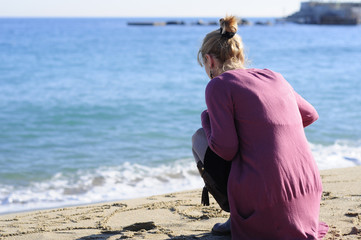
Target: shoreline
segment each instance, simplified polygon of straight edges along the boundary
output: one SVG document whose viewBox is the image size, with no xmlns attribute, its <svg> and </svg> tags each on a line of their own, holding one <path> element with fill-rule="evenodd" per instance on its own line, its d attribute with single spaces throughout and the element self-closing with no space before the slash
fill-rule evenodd
<svg viewBox="0 0 361 240">
<path fill-rule="evenodd" d="M 119 201 L 41 210 L 21 212 L 0 215 L 0 239 L 83 239 L 158 239 L 215 239 L 232 239 L 228 236 L 224 237 L 214 236 L 209 232 L 215 223 L 227 220 L 228 214 L 220 209 L 212 197 L 210 197 L 211 206 L 201 206 L 200 202 L 201 194 L 201 189 L 192 190 L 134 199 Z M 320 171 L 323 184 L 323 194 L 321 203 L 320 220 L 325 222 L 330 226 L 329 231 L 324 239 L 361 239 L 361 165 L 356 167 L 332 169 Z"/>
</svg>

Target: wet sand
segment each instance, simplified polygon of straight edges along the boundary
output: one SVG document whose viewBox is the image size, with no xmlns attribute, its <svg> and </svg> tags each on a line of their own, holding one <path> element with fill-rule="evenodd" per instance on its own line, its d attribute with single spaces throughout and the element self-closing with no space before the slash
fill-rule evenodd
<svg viewBox="0 0 361 240">
<path fill-rule="evenodd" d="M 226 221 L 229 215 L 220 209 L 211 196 L 211 206 L 200 206 L 201 189 L 195 190 L 116 202 L 98 204 L 29 212 L 4 215 L 0 216 L 0 239 L 26 239 L 30 240 L 49 239 L 72 239 L 87 240 L 102 239 L 106 240 L 125 239 L 152 239 L 156 240 L 169 239 L 179 240 L 184 239 L 221 240 L 230 240 L 231 236 L 214 236 L 209 231 L 215 223 Z M 326 222 L 331 227 L 325 239 L 361 239 L 361 166 L 351 168 L 337 169 L 321 171 L 324 190 L 321 206 L 320 220 Z"/>
</svg>

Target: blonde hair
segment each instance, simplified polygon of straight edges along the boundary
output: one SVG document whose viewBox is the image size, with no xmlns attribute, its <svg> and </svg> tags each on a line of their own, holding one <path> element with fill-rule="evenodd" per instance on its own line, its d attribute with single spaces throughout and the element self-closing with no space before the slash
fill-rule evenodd
<svg viewBox="0 0 361 240">
<path fill-rule="evenodd" d="M 203 66 L 205 59 L 205 55 L 208 54 L 218 59 L 218 60 L 221 65 L 221 71 L 223 72 L 244 67 L 245 58 L 243 48 L 243 43 L 241 37 L 236 33 L 238 29 L 238 22 L 235 16 L 228 16 L 225 18 L 220 19 L 220 29 L 211 32 L 206 35 L 204 39 L 201 47 L 198 52 L 197 58 L 200 65 Z"/>
</svg>

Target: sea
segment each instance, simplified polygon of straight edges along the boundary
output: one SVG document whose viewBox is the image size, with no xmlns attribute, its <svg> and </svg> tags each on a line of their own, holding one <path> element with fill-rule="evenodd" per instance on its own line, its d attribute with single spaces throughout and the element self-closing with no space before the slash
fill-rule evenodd
<svg viewBox="0 0 361 240">
<path fill-rule="evenodd" d="M 203 187 L 192 155 L 191 146 L 191 135 L 201 126 L 200 115 L 205 108 L 204 90 L 209 80 L 204 70 L 197 62 L 197 53 L 205 35 L 219 27 L 212 25 L 197 25 L 198 18 L 4 18 L 0 18 L 0 214 L 15 212 L 123 200 Z M 361 26 L 336 26 L 300 25 L 289 23 L 276 23 L 275 19 L 268 19 L 275 23 L 271 26 L 254 24 L 250 26 L 240 26 L 238 32 L 243 39 L 248 68 L 267 68 L 282 73 L 298 93 L 311 103 L 319 113 L 319 120 L 305 129 L 312 152 L 320 170 L 361 165 Z M 127 22 L 145 22 L 184 21 L 185 25 L 147 26 L 129 26 Z M 217 18 L 205 18 L 204 22 L 217 21 Z"/>
</svg>

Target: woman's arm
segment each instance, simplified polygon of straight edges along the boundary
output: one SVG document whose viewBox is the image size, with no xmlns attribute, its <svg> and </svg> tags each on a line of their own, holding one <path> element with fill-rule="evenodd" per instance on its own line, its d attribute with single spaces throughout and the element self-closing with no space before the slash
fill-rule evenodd
<svg viewBox="0 0 361 240">
<path fill-rule="evenodd" d="M 294 92 L 298 106 L 302 118 L 303 124 L 303 126 L 306 127 L 311 124 L 317 120 L 319 116 L 317 112 L 313 106 L 303 98 L 296 92 L 294 90 Z"/>
<path fill-rule="evenodd" d="M 206 102 L 208 109 L 203 112 L 201 116 L 202 124 L 203 127 L 207 136 L 209 147 L 219 156 L 226 160 L 231 160 L 234 158 L 238 151 L 239 146 L 237 132 L 235 126 L 233 104 L 230 91 L 224 86 L 223 80 L 216 78 L 211 80 L 206 89 Z"/>
</svg>

